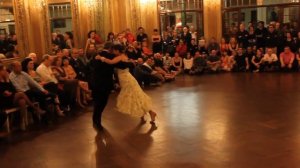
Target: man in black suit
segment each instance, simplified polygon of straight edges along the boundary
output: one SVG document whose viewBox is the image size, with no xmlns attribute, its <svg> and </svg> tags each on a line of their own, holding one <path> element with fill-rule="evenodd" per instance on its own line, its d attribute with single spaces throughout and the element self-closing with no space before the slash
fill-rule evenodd
<svg viewBox="0 0 300 168">
<path fill-rule="evenodd" d="M 102 62 L 101 60 L 95 58 L 100 55 L 108 59 L 113 59 L 114 55 L 111 53 L 112 43 L 106 43 L 103 50 L 99 53 L 99 55 L 94 57 L 90 63 L 91 70 L 90 88 L 91 86 L 94 102 L 93 123 L 95 129 L 99 130 L 99 131 L 103 130 L 102 123 L 102 119 L 101 121 L 103 111 L 108 102 L 109 96 L 113 87 L 113 75 L 114 71 L 113 66 Z"/>
<path fill-rule="evenodd" d="M 87 69 L 85 65 L 82 61 L 83 60 L 79 59 L 79 50 L 77 48 L 73 48 L 71 54 L 70 61 L 69 59 L 70 64 L 73 68 L 75 71 L 77 75 L 77 77 L 76 78 L 80 80 L 86 81 L 87 79 L 86 69 Z"/>
</svg>

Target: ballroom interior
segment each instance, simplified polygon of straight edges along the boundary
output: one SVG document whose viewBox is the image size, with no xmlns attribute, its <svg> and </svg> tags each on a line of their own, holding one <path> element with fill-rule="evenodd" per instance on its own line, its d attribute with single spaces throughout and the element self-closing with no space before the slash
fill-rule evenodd
<svg viewBox="0 0 300 168">
<path fill-rule="evenodd" d="M 147 123 L 141 123 L 139 118 L 134 118 L 117 112 L 115 107 L 118 92 L 111 93 L 108 105 L 105 109 L 103 119 L 104 131 L 100 133 L 94 130 L 91 119 L 93 110 L 92 101 L 84 108 L 77 108 L 65 118 L 55 118 L 53 123 L 47 125 L 32 123 L 26 131 L 14 130 L 13 125 L 8 132 L 6 127 L 0 130 L 0 168 L 65 168 L 69 167 L 80 168 L 175 168 L 179 167 L 196 168 L 291 168 L 300 167 L 300 107 L 298 103 L 300 101 L 299 72 L 286 73 L 282 72 L 274 73 L 244 73 L 206 74 L 199 76 L 192 76 L 184 74 L 178 75 L 175 81 L 166 83 L 160 86 L 142 88 L 152 98 L 154 107 L 158 114 L 157 127 L 149 124 L 150 118 L 146 117 Z M 247 25 L 254 22 L 263 22 L 267 25 L 274 21 L 300 28 L 300 0 L 0 0 L 0 35 L 14 35 L 17 40 L 16 48 L 18 56 L 11 58 L 0 58 L 1 64 L 9 67 L 12 62 L 24 60 L 30 53 L 36 53 L 38 61 L 42 61 L 44 54 L 53 55 L 52 33 L 58 33 L 73 32 L 73 48 L 85 49 L 89 31 L 95 30 L 100 39 L 104 41 L 110 32 L 117 34 L 130 30 L 136 36 L 139 27 L 143 28 L 146 34 L 151 35 L 156 28 L 162 37 L 168 27 L 181 27 L 185 26 L 193 27 L 198 39 L 202 37 L 207 39 L 215 38 L 218 42 L 224 37 L 230 37 L 232 26 L 243 23 Z M 97 49 L 102 50 L 105 43 L 100 43 Z M 15 122 L 9 114 L 11 124 Z M 149 41 L 150 47 L 153 42 Z"/>
</svg>

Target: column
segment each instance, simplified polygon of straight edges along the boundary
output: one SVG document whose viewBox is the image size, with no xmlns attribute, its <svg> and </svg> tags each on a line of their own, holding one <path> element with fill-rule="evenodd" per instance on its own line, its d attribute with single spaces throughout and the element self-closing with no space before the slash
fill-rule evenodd
<svg viewBox="0 0 300 168">
<path fill-rule="evenodd" d="M 221 0 L 205 0 L 203 1 L 204 21 L 204 35 L 206 39 L 210 39 L 210 38 L 214 37 L 218 40 L 220 40 L 222 36 L 222 20 L 221 13 L 222 15 L 221 8 Z"/>
</svg>

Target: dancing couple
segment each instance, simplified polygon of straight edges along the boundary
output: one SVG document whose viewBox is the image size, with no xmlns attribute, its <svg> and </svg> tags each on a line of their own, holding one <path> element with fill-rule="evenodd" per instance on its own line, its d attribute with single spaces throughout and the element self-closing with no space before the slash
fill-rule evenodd
<svg viewBox="0 0 300 168">
<path fill-rule="evenodd" d="M 100 131 L 103 130 L 102 121 L 102 114 L 107 103 L 111 92 L 113 88 L 114 84 L 113 80 L 114 68 L 116 68 L 119 82 L 121 90 L 117 98 L 117 111 L 123 113 L 128 114 L 134 117 L 140 117 L 144 122 L 144 116 L 149 112 L 151 119 L 150 123 L 155 126 L 155 119 L 157 114 L 152 110 L 152 102 L 150 97 L 146 95 L 134 77 L 130 74 L 129 69 L 129 64 L 131 64 L 128 59 L 128 58 L 124 53 L 124 47 L 118 44 L 114 45 L 111 43 L 106 43 L 103 50 L 91 61 L 92 72 L 91 85 L 93 95 L 94 103 L 93 122 L 94 128 Z"/>
</svg>

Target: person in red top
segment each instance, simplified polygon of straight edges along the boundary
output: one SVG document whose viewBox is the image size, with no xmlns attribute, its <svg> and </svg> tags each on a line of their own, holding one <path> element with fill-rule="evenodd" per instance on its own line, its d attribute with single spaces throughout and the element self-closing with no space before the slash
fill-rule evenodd
<svg viewBox="0 0 300 168">
<path fill-rule="evenodd" d="M 293 63 L 295 58 L 295 54 L 292 52 L 291 51 L 290 47 L 288 46 L 287 45 L 284 49 L 284 53 L 283 51 L 280 55 L 280 59 L 281 67 L 283 70 L 291 70 L 293 67 Z"/>
<path fill-rule="evenodd" d="M 142 51 L 144 55 L 148 56 L 152 56 L 153 55 L 153 51 L 152 50 L 148 48 L 148 44 L 145 40 L 143 43 L 142 41 Z"/>
<path fill-rule="evenodd" d="M 126 29 L 125 38 L 126 38 L 128 43 L 131 44 L 135 41 L 135 37 L 134 36 L 130 30 L 129 28 Z"/>
<path fill-rule="evenodd" d="M 187 45 L 182 41 L 184 40 L 180 40 L 179 43 L 179 44 L 176 48 L 176 52 L 178 53 L 181 58 L 182 56 L 182 58 L 186 56 L 187 52 Z"/>
</svg>

